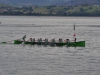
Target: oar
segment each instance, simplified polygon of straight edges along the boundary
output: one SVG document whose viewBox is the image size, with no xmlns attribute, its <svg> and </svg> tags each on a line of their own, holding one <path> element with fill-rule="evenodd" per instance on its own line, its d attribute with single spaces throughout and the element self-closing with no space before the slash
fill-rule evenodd
<svg viewBox="0 0 100 75">
<path fill-rule="evenodd" d="M 6 44 L 8 42 L 1 42 L 1 44 Z"/>
<path fill-rule="evenodd" d="M 10 43 L 15 40 L 10 40 L 12 41 L 1 42 L 0 44 L 5 44 Z M 22 39 L 21 37 L 20 39 Z"/>
<path fill-rule="evenodd" d="M 1 42 L 0 44 L 6 44 L 10 42 L 10 43 L 15 40 L 10 40 L 12 41 Z M 21 37 L 20 39 L 22 39 Z"/>
<path fill-rule="evenodd" d="M 1 42 L 0 44 L 5 44 L 10 43 L 15 40 L 11 40 L 13 41 Z"/>
</svg>

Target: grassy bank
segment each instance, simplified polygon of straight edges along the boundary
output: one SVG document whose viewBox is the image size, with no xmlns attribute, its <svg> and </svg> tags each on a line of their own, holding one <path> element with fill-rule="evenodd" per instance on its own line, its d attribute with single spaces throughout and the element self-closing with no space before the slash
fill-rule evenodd
<svg viewBox="0 0 100 75">
<path fill-rule="evenodd" d="M 98 6 L 87 6 L 89 5 L 81 6 L 45 6 L 41 7 L 35 6 L 31 6 L 25 7 L 27 6 L 21 7 L 12 6 L 10 5 L 6 5 L 0 4 L 0 15 L 26 15 L 41 16 L 100 16 L 100 7 Z"/>
</svg>

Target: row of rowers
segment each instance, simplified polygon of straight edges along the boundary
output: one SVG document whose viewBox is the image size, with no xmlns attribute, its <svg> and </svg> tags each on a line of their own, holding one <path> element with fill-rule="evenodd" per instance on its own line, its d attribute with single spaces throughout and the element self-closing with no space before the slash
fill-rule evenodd
<svg viewBox="0 0 100 75">
<path fill-rule="evenodd" d="M 48 39 L 41 40 L 43 39 L 41 38 L 37 40 L 34 39 L 36 38 L 30 38 L 29 41 L 32 42 L 54 42 L 52 43 L 57 42 L 62 43 L 63 42 L 67 42 L 67 43 L 71 41 L 69 39 L 63 40 L 60 38 L 59 40 L 55 40 L 55 38 L 54 38 L 49 41 L 48 40 Z M 26 36 L 27 35 L 23 36 L 23 38 L 22 38 L 25 43 Z M 74 42 L 76 42 L 76 38 L 75 37 Z"/>
<path fill-rule="evenodd" d="M 65 43 L 71 42 L 69 39 L 63 40 L 61 38 L 57 40 L 54 39 L 56 38 L 50 39 L 52 40 L 44 39 L 44 40 L 41 38 L 40 38 L 36 40 L 34 39 L 36 38 L 31 38 L 27 41 L 32 42 L 51 42 L 55 43 L 56 42 L 60 43 L 67 42 Z M 76 37 L 74 41 L 76 42 Z"/>
</svg>

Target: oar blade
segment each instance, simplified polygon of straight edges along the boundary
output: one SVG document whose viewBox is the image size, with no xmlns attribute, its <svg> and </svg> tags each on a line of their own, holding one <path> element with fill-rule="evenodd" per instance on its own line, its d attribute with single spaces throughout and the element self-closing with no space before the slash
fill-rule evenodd
<svg viewBox="0 0 100 75">
<path fill-rule="evenodd" d="M 8 42 L 1 42 L 1 44 L 6 44 Z"/>
</svg>

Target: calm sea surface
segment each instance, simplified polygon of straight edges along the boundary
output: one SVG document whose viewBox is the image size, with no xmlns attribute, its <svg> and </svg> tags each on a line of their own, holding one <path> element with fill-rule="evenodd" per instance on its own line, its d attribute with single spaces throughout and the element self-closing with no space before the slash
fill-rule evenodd
<svg viewBox="0 0 100 75">
<path fill-rule="evenodd" d="M 77 40 L 85 40 L 86 42 L 86 47 L 54 47 L 46 46 L 48 47 L 43 46 L 31 45 L 24 45 L 4 44 L 0 44 L 0 75 L 100 75 L 100 17 L 48 17 L 24 16 L 0 16 L 0 23 L 1 21 L 0 28 L 0 42 L 1 42 L 5 41 L 10 42 L 16 39 L 20 39 L 21 38 L 26 34 L 27 36 L 26 40 L 27 40 L 32 37 L 37 39 L 40 38 L 44 38 L 42 39 L 48 38 L 49 40 L 53 38 L 56 38 L 57 41 L 60 38 L 64 38 L 62 39 L 71 38 L 69 39 L 73 40 L 73 35 L 74 31 L 73 28 L 74 22 L 76 25 L 76 34 Z"/>
</svg>

